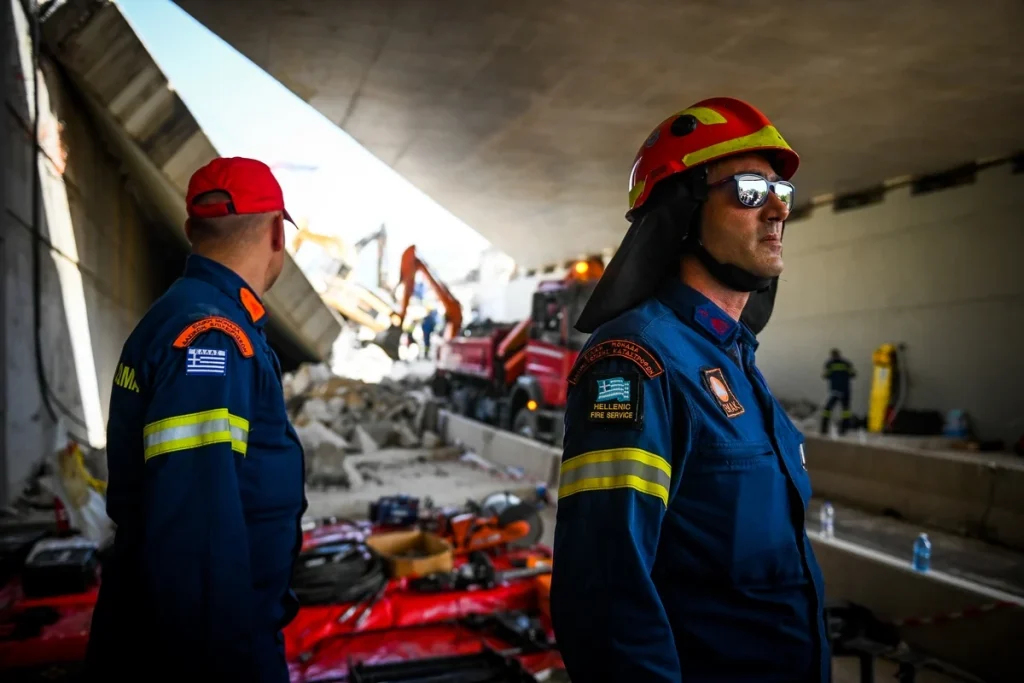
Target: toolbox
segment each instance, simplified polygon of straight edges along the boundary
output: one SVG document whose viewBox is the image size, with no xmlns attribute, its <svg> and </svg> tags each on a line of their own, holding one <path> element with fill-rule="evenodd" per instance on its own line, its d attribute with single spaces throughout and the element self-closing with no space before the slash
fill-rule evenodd
<svg viewBox="0 0 1024 683">
<path fill-rule="evenodd" d="M 98 572 L 99 564 L 97 544 L 83 537 L 78 536 L 67 538 L 49 538 L 37 542 L 26 558 L 22 574 L 22 589 L 26 597 L 37 598 L 86 592 L 98 584 Z"/>
</svg>

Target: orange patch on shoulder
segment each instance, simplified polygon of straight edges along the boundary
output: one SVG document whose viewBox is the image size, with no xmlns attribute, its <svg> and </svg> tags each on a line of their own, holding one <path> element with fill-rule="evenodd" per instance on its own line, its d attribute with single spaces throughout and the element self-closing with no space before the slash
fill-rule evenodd
<svg viewBox="0 0 1024 683">
<path fill-rule="evenodd" d="M 265 315 L 265 308 L 251 290 L 243 286 L 240 290 L 240 298 L 242 303 L 253 322 L 257 321 Z"/>
<path fill-rule="evenodd" d="M 248 358 L 254 356 L 254 350 L 250 340 L 242 328 L 237 324 L 226 318 L 218 316 L 210 316 L 191 324 L 180 333 L 173 343 L 174 348 L 188 348 L 198 336 L 208 331 L 217 330 L 225 333 L 233 339 L 244 357 Z"/>
</svg>

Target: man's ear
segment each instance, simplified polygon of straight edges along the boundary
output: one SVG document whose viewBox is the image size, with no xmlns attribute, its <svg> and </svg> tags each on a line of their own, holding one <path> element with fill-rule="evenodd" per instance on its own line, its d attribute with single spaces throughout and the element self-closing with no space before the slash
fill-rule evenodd
<svg viewBox="0 0 1024 683">
<path fill-rule="evenodd" d="M 284 220 L 282 214 L 277 213 L 274 218 L 271 236 L 271 245 L 274 252 L 284 251 L 285 247 L 285 239 Z"/>
<path fill-rule="evenodd" d="M 191 221 L 192 220 L 187 218 L 184 224 L 184 231 L 188 240 L 191 244 L 193 241 L 193 231 Z"/>
</svg>

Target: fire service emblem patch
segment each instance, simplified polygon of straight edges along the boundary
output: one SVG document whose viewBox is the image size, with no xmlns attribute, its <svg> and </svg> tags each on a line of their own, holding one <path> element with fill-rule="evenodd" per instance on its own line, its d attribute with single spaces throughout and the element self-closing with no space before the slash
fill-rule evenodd
<svg viewBox="0 0 1024 683">
<path fill-rule="evenodd" d="M 727 417 L 734 418 L 743 414 L 745 410 L 729 387 L 721 368 L 708 368 L 701 371 L 704 384 L 707 389 L 715 399 Z"/>
</svg>

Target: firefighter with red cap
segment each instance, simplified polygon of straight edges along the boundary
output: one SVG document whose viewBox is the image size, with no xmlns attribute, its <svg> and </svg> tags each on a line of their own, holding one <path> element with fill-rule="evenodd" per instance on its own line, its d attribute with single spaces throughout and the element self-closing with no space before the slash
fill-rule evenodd
<svg viewBox="0 0 1024 683">
<path fill-rule="evenodd" d="M 570 676 L 575 683 L 638 681 L 646 683 L 719 682 L 825 683 L 830 677 L 829 646 L 823 615 L 824 583 L 803 523 L 811 492 L 804 459 L 804 442 L 755 365 L 756 335 L 769 320 L 782 264 L 782 231 L 794 201 L 793 176 L 800 160 L 770 121 L 753 106 L 732 98 L 713 98 L 696 104 L 662 121 L 641 146 L 630 173 L 628 218 L 632 224 L 575 326 L 592 334 L 570 374 L 558 498 L 551 599 L 554 628 Z"/>
<path fill-rule="evenodd" d="M 118 527 L 110 559 L 104 562 L 102 587 L 93 620 L 87 660 L 89 680 L 212 680 L 288 682 L 280 629 L 293 618 L 298 606 L 288 585 L 300 543 L 300 518 L 305 509 L 303 451 L 285 411 L 279 361 L 264 332 L 268 315 L 261 300 L 282 272 L 285 255 L 284 221 L 289 220 L 280 186 L 265 163 L 245 158 L 217 158 L 193 174 L 188 187 L 186 232 L 193 248 L 183 274 L 149 310 L 125 343 L 113 382 L 108 425 L 108 514 Z"/>
</svg>

